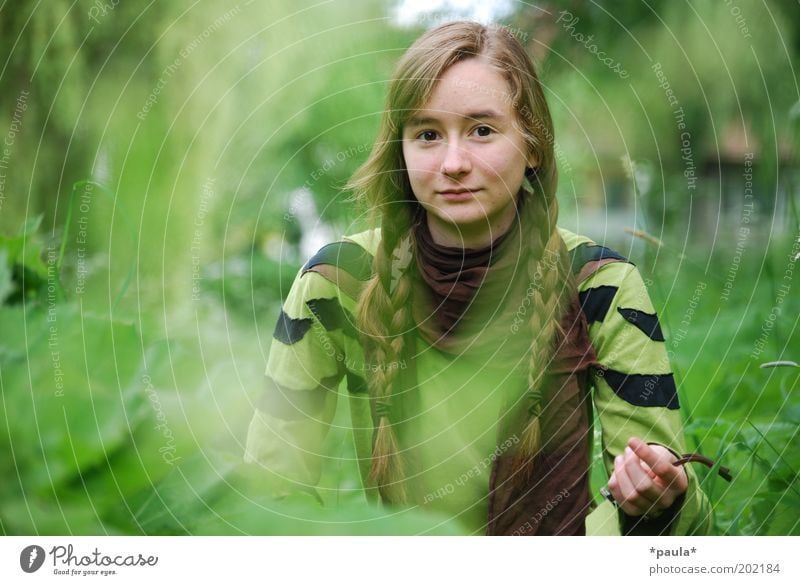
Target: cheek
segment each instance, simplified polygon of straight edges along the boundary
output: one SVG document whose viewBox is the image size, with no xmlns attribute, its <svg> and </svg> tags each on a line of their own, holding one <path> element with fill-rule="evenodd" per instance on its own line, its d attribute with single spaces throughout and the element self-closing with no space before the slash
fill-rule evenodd
<svg viewBox="0 0 800 585">
<path fill-rule="evenodd" d="M 437 167 L 436 158 L 431 153 L 423 152 L 413 149 L 404 149 L 403 152 L 405 162 L 411 181 L 416 182 L 428 180 L 432 177 Z"/>
<path fill-rule="evenodd" d="M 403 145 L 403 157 L 406 162 L 406 168 L 411 172 L 416 172 L 422 174 L 429 174 L 436 169 L 436 156 L 432 149 L 424 150 L 411 146 L 407 147 Z"/>
<path fill-rule="evenodd" d="M 491 177 L 499 180 L 510 181 L 521 181 L 524 174 L 525 166 L 525 161 L 521 154 L 510 152 L 499 152 L 487 153 L 482 159 L 480 164 Z"/>
</svg>

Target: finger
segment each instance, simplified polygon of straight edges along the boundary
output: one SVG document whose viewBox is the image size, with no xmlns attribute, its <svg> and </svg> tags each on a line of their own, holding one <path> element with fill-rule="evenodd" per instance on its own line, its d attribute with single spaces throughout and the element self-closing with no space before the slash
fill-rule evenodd
<svg viewBox="0 0 800 585">
<path fill-rule="evenodd" d="M 661 460 L 668 461 L 670 466 L 675 470 L 674 475 L 670 475 L 666 477 L 659 476 L 654 480 L 657 485 L 663 485 L 668 493 L 673 497 L 667 498 L 670 501 L 688 489 L 688 477 L 685 467 L 673 465 L 677 461 L 675 453 L 663 445 L 657 444 L 647 446 L 658 455 Z"/>
<path fill-rule="evenodd" d="M 640 467 L 647 476 L 654 480 L 658 477 L 642 459 L 637 457 Z"/>
<path fill-rule="evenodd" d="M 627 474 L 635 490 L 650 504 L 655 503 L 662 495 L 664 488 L 656 484 L 651 476 L 646 473 L 643 468 L 641 459 L 627 446 L 625 450 L 624 462 Z"/>
<path fill-rule="evenodd" d="M 615 495 L 615 498 L 624 512 L 632 516 L 642 515 L 647 510 L 640 505 L 640 496 L 634 487 L 628 475 L 624 458 L 623 456 L 619 456 L 615 461 L 615 474 L 619 487 L 619 497 Z"/>
<path fill-rule="evenodd" d="M 664 485 L 663 481 L 650 470 L 649 466 L 640 459 L 630 448 L 626 448 L 625 453 L 626 468 L 629 472 L 628 474 L 642 498 L 637 504 L 644 510 L 643 514 L 649 514 L 655 510 L 668 508 L 677 497 L 677 493 L 668 486 Z M 633 462 L 638 462 L 636 466 Z"/>
<path fill-rule="evenodd" d="M 668 457 L 651 448 L 651 446 L 645 443 L 636 437 L 631 437 L 628 444 L 635 454 L 642 459 L 659 478 L 663 481 L 665 485 L 669 485 L 677 478 L 682 471 L 671 464 L 675 460 L 674 456 Z"/>
<path fill-rule="evenodd" d="M 618 478 L 617 467 L 618 462 L 622 462 L 622 457 L 618 456 L 614 461 L 614 468 L 609 479 L 607 486 L 613 497 L 617 505 L 623 500 L 623 494 L 622 494 Z"/>
</svg>

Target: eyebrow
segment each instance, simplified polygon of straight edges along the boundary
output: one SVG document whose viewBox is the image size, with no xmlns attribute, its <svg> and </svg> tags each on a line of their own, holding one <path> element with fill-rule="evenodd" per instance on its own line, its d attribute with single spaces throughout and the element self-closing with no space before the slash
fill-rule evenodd
<svg viewBox="0 0 800 585">
<path fill-rule="evenodd" d="M 461 118 L 471 120 L 475 120 L 500 119 L 504 117 L 500 114 L 492 110 L 482 110 L 484 111 L 473 112 L 460 115 Z M 428 116 L 411 116 L 406 123 L 406 127 L 417 127 L 432 124 L 439 121 L 436 117 Z"/>
</svg>

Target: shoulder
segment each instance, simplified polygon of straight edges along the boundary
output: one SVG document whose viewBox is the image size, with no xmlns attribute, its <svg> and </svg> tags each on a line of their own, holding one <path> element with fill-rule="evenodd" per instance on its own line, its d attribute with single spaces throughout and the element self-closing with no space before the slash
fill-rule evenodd
<svg viewBox="0 0 800 585">
<path fill-rule="evenodd" d="M 374 255 L 378 245 L 380 242 L 381 228 L 374 228 L 353 234 L 343 236 L 342 241 L 355 243 L 364 249 L 369 255 Z"/>
<path fill-rule="evenodd" d="M 613 249 L 599 244 L 587 237 L 559 227 L 559 232 L 571 257 L 572 270 L 580 286 L 590 281 L 602 280 L 606 278 L 619 278 L 619 276 L 636 270 L 632 262 L 625 256 Z"/>
<path fill-rule="evenodd" d="M 594 241 L 585 236 L 577 234 L 559 226 L 558 231 L 565 243 L 568 250 L 571 251 L 582 244 L 591 245 L 596 245 Z"/>
<path fill-rule="evenodd" d="M 357 298 L 363 286 L 371 278 L 373 256 L 380 240 L 380 229 L 376 228 L 344 236 L 338 240 L 324 245 L 310 258 L 306 262 L 301 269 L 300 274 L 301 279 L 330 287 L 332 285 L 337 289 L 353 299 Z"/>
<path fill-rule="evenodd" d="M 590 334 L 595 342 L 602 342 L 609 331 L 616 331 L 628 324 L 632 324 L 639 328 L 653 341 L 663 341 L 663 336 L 647 289 L 648 283 L 644 281 L 637 267 L 623 255 L 611 248 L 600 245 L 587 237 L 559 228 L 560 233 L 571 256 L 572 268 L 575 275 L 581 307 L 591 328 Z"/>
<path fill-rule="evenodd" d="M 360 280 L 368 278 L 371 270 L 372 258 L 379 242 L 380 234 L 380 229 L 374 229 L 343 236 L 338 240 L 324 245 L 301 267 L 304 273 L 321 265 L 330 265 L 344 270 Z"/>
</svg>

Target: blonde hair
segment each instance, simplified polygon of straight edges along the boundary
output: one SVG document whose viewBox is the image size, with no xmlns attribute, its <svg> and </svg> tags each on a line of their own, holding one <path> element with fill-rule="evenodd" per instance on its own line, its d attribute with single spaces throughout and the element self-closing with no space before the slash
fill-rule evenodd
<svg viewBox="0 0 800 585">
<path fill-rule="evenodd" d="M 525 172 L 533 187 L 520 211 L 528 275 L 534 286 L 529 323 L 531 340 L 526 398 L 528 417 L 515 455 L 516 471 L 530 473 L 541 444 L 541 418 L 547 369 L 562 331 L 560 323 L 575 289 L 566 247 L 557 230 L 558 206 L 555 196 L 557 177 L 554 153 L 552 119 L 534 65 L 524 49 L 505 28 L 485 26 L 475 22 L 457 21 L 438 26 L 419 37 L 400 59 L 392 75 L 376 141 L 367 161 L 355 172 L 348 185 L 359 201 L 366 205 L 381 228 L 381 240 L 373 260 L 373 275 L 359 298 L 356 317 L 364 346 L 366 363 L 390 364 L 402 361 L 413 326 L 411 311 L 412 282 L 411 269 L 393 276 L 393 262 L 397 264 L 399 251 L 417 253 L 413 225 L 424 211 L 414 195 L 409 182 L 402 151 L 402 130 L 409 117 L 428 100 L 437 81 L 450 66 L 467 59 L 482 58 L 502 71 L 511 89 L 509 98 L 530 153 L 534 154 L 536 167 Z M 384 501 L 399 503 L 407 501 L 404 464 L 391 418 L 392 399 L 398 392 L 400 368 L 370 368 L 367 381 L 377 420 L 369 481 L 378 488 Z M 545 258 L 551 265 L 545 269 Z"/>
</svg>

